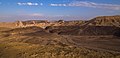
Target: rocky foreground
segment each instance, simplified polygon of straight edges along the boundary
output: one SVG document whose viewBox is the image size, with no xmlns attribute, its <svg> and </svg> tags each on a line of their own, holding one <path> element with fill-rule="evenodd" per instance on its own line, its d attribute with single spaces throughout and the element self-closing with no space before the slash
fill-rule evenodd
<svg viewBox="0 0 120 58">
<path fill-rule="evenodd" d="M 40 21 L 36 21 L 37 23 L 34 21 L 30 22 L 32 21 L 21 22 L 22 24 L 19 23 L 17 29 L 14 25 L 14 28 L 10 28 L 13 26 L 5 27 L 0 27 L 0 58 L 120 58 L 120 20 L 120 16 L 101 16 L 92 19 L 88 21 L 63 21 L 61 20 L 57 22 L 52 23 L 44 21 L 46 22 L 43 24 L 48 24 L 40 26 L 39 23 L 44 23 Z M 28 25 L 31 24 L 32 24 L 33 25 Z M 34 22 L 35 24 L 33 24 Z"/>
</svg>

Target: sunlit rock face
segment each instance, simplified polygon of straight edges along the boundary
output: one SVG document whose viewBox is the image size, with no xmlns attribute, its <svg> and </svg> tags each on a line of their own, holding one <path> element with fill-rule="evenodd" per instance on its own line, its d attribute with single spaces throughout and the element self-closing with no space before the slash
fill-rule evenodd
<svg viewBox="0 0 120 58">
<path fill-rule="evenodd" d="M 89 25 L 100 26 L 115 26 L 119 27 L 120 25 L 120 16 L 101 16 L 94 18 L 91 20 L 90 19 Z"/>
</svg>

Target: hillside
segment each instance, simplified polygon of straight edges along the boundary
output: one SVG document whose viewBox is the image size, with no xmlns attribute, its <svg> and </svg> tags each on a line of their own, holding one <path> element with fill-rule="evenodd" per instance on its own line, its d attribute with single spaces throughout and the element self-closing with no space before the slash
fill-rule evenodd
<svg viewBox="0 0 120 58">
<path fill-rule="evenodd" d="M 64 58 L 69 57 L 75 58 L 79 57 L 86 58 L 84 57 L 90 58 L 88 57 L 97 58 L 95 57 L 99 58 L 103 57 L 108 58 L 115 58 L 120 57 L 119 42 L 120 42 L 119 38 L 115 37 L 107 36 L 109 37 L 93 36 L 94 37 L 88 36 L 76 36 L 58 35 L 53 33 L 49 33 L 49 32 L 45 30 L 40 28 L 41 27 L 28 27 L 24 28 L 21 28 L 13 29 L 1 32 L 0 33 L 4 35 L 1 35 L 0 38 L 0 51 L 1 58 L 19 58 L 23 57 L 28 58 L 34 58 L 38 57 L 47 58 L 51 57 L 53 58 L 60 57 Z M 7 34 L 9 34 L 9 36 L 4 36 Z M 10 34 L 14 32 L 16 33 L 14 34 Z M 109 50 L 108 48 L 109 46 Z M 25 32 L 26 31 L 28 32 Z"/>
<path fill-rule="evenodd" d="M 113 26 L 120 27 L 120 16 L 101 16 L 94 18 L 90 20 L 88 25 L 99 26 Z"/>
<path fill-rule="evenodd" d="M 97 17 L 90 20 L 80 25 L 66 26 L 52 26 L 45 28 L 48 30 L 52 33 L 57 33 L 63 35 L 91 35 L 93 36 L 96 35 L 94 36 L 99 35 L 114 35 L 118 34 L 116 35 L 120 34 L 118 33 L 120 30 L 119 26 L 120 24 L 120 16 L 99 16 L 101 17 Z"/>
<path fill-rule="evenodd" d="M 120 28 L 118 25 L 120 24 L 119 20 L 119 16 L 100 16 L 102 17 L 97 17 L 88 21 L 69 21 L 59 22 L 55 22 L 43 23 L 46 24 L 51 24 L 48 26 L 43 26 L 46 28 L 42 28 L 41 26 L 39 26 L 32 24 L 32 26 L 20 27 L 14 28 L 0 27 L 0 58 L 120 58 Z M 32 21 L 25 21 L 22 23 L 31 24 Z M 39 23 L 41 22 L 40 20 Z"/>
<path fill-rule="evenodd" d="M 114 36 L 118 35 L 118 33 L 120 30 L 120 28 L 119 27 L 111 26 L 89 26 L 85 27 L 81 26 L 82 27 L 78 26 L 76 27 L 74 26 L 61 26 L 57 27 L 53 27 L 56 29 L 52 29 L 52 28 L 48 30 L 52 33 L 56 33 L 62 35 L 74 35 L 87 36 L 98 36 L 102 35 L 100 36 L 104 35 L 102 36 L 109 35 L 116 35 Z"/>
</svg>

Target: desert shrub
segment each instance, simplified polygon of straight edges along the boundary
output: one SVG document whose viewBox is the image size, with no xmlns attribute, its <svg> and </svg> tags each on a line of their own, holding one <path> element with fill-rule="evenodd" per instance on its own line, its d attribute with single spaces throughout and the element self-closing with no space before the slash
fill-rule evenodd
<svg viewBox="0 0 120 58">
<path fill-rule="evenodd" d="M 46 46 L 42 45 L 38 45 L 25 43 L 13 42 L 15 43 L 4 43 L 0 44 L 0 58 L 9 58 L 7 57 L 12 58 L 119 58 L 120 56 L 120 55 L 115 55 L 111 53 L 102 51 L 91 50 L 86 48 L 81 47 L 67 46 L 62 47 L 64 46 L 54 45 L 44 45 Z"/>
</svg>

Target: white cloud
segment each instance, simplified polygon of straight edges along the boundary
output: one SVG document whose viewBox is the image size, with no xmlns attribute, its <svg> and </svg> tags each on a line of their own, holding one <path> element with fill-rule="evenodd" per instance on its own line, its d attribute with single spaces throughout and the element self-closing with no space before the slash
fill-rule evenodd
<svg viewBox="0 0 120 58">
<path fill-rule="evenodd" d="M 58 6 L 58 4 L 50 4 L 50 6 Z"/>
<path fill-rule="evenodd" d="M 45 16 L 43 14 L 39 13 L 33 13 L 29 14 L 22 14 L 20 15 L 25 16 L 36 17 Z"/>
<path fill-rule="evenodd" d="M 40 3 L 41 7 L 43 4 L 44 3 Z"/>
<path fill-rule="evenodd" d="M 29 16 L 43 16 L 43 14 L 35 13 L 31 14 L 27 15 Z"/>
<path fill-rule="evenodd" d="M 50 6 L 67 6 L 67 4 L 50 4 Z"/>
<path fill-rule="evenodd" d="M 75 1 L 77 2 L 73 2 L 66 4 L 50 4 L 50 6 L 73 6 L 82 7 L 86 7 L 99 8 L 107 9 L 116 10 L 120 10 L 120 5 L 112 4 L 107 4 L 97 3 L 85 1 Z"/>
<path fill-rule="evenodd" d="M 24 3 L 19 2 L 16 4 L 20 5 L 24 5 L 33 6 L 38 6 L 39 4 L 38 3 L 34 3 L 30 2 Z M 43 5 L 43 3 L 40 3 L 40 5 Z"/>
<path fill-rule="evenodd" d="M 81 6 L 86 7 L 99 8 L 109 9 L 116 10 L 120 10 L 120 5 L 110 4 L 105 4 L 99 3 L 89 2 L 85 2 L 82 1 L 78 2 L 73 2 L 68 4 L 68 6 Z"/>
</svg>

